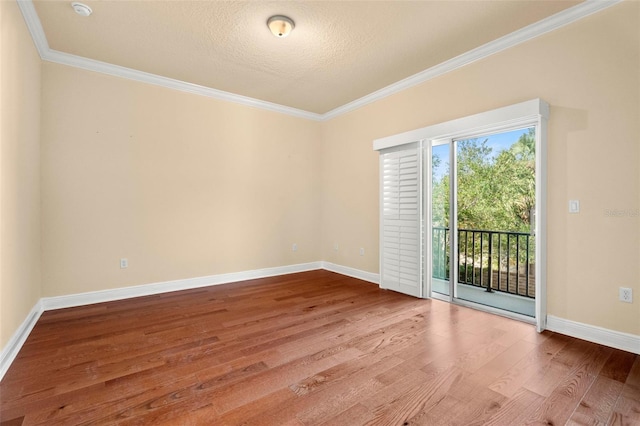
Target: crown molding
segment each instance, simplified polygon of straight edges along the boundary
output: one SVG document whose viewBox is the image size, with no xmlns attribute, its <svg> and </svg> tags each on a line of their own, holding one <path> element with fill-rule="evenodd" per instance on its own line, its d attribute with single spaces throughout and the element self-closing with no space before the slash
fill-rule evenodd
<svg viewBox="0 0 640 426">
<path fill-rule="evenodd" d="M 557 29 L 603 10 L 621 2 L 623 0 L 587 0 L 579 4 L 465 53 L 378 90 L 323 114 L 316 113 L 269 102 L 161 76 L 57 51 L 50 48 L 32 0 L 16 0 L 19 6 L 40 56 L 43 60 L 128 79 L 239 104 L 316 121 L 326 121 L 360 108 L 364 106 L 435 78 Z"/>
<path fill-rule="evenodd" d="M 50 49 L 42 26 L 32 1 L 30 0 L 17 0 L 17 3 L 39 54 L 42 59 Z"/>
<path fill-rule="evenodd" d="M 258 108 L 301 118 L 319 121 L 323 117 L 319 114 L 240 95 L 157 75 L 95 60 L 50 49 L 42 56 L 43 60 L 109 75 L 159 86 L 184 92 Z"/>
<path fill-rule="evenodd" d="M 533 39 L 610 7 L 623 0 L 587 0 L 582 3 L 553 15 L 535 23 L 478 47 L 437 65 L 392 84 L 363 97 L 323 114 L 323 120 L 328 120 L 360 108 L 366 105 L 443 75 L 517 45 Z"/>
<path fill-rule="evenodd" d="M 50 48 L 42 26 L 34 6 L 32 0 L 17 0 L 18 4 L 41 59 L 51 62 L 141 82 L 221 100 L 302 118 L 318 121 L 322 121 L 322 115 L 317 113 L 302 110 L 257 99 L 182 81 L 128 68 L 91 59 L 54 50 Z"/>
</svg>

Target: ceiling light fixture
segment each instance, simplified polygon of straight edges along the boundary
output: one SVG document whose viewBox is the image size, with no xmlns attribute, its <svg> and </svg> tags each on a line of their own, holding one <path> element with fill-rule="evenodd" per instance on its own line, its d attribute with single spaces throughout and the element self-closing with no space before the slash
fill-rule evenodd
<svg viewBox="0 0 640 426">
<path fill-rule="evenodd" d="M 276 37 L 283 38 L 288 36 L 290 32 L 294 29 L 295 25 L 293 21 L 289 18 L 285 16 L 280 15 L 276 15 L 268 18 L 267 24 L 270 30 Z"/>
<path fill-rule="evenodd" d="M 87 16 L 91 15 L 92 11 L 92 9 L 88 6 L 82 3 L 76 2 L 72 2 L 71 5 L 76 13 L 81 16 L 87 17 Z"/>
</svg>

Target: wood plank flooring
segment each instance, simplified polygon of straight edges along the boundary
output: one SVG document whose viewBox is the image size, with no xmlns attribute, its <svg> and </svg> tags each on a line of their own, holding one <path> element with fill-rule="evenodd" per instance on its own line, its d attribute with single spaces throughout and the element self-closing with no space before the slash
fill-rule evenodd
<svg viewBox="0 0 640 426">
<path fill-rule="evenodd" d="M 375 285 L 326 271 L 308 272 L 88 306 L 45 312 L 0 384 L 0 425 L 82 425 L 105 424 L 140 425 L 473 425 L 640 425 L 640 356 L 548 332 L 538 334 L 531 325 L 434 300 L 421 300 L 380 289 Z"/>
</svg>

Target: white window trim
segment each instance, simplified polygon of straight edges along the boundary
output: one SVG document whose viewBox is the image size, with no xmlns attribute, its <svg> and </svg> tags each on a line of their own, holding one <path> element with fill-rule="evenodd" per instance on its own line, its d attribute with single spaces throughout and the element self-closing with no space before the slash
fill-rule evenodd
<svg viewBox="0 0 640 426">
<path fill-rule="evenodd" d="M 460 138 L 467 134 L 490 133 L 494 130 L 507 127 L 516 126 L 521 122 L 536 121 L 540 118 L 547 120 L 549 115 L 549 105 L 541 99 L 535 99 L 461 118 L 390 136 L 374 140 L 373 149 L 377 151 L 423 140 L 429 140 L 451 138 Z"/>
<path fill-rule="evenodd" d="M 456 139 L 498 132 L 504 129 L 527 126 L 536 126 L 536 218 L 535 222 L 537 242 L 536 247 L 536 327 L 539 332 L 546 328 L 547 316 L 546 284 L 547 238 L 546 210 L 547 182 L 547 123 L 549 116 L 549 104 L 543 100 L 538 98 L 512 105 L 398 134 L 374 140 L 373 149 L 379 151 L 383 151 L 398 149 L 404 145 L 414 143 L 422 144 L 429 147 L 435 140 L 446 139 Z M 427 266 L 424 270 L 426 277 L 431 271 Z M 425 248 L 429 249 L 429 241 L 425 241 Z M 425 294 L 430 294 L 425 283 Z M 423 224 L 431 222 L 423 220 Z M 430 164 L 427 160 L 423 164 Z"/>
</svg>

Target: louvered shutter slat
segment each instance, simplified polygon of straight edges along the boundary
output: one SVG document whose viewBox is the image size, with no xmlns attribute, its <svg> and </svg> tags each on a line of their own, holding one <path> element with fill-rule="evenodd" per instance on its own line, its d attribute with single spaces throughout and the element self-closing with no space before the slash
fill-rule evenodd
<svg viewBox="0 0 640 426">
<path fill-rule="evenodd" d="M 421 224 L 421 195 L 420 150 L 416 146 L 406 150 L 385 153 L 381 154 L 381 281 L 382 287 L 418 296 L 420 292 L 422 269 L 421 237 L 422 233 Z"/>
</svg>

